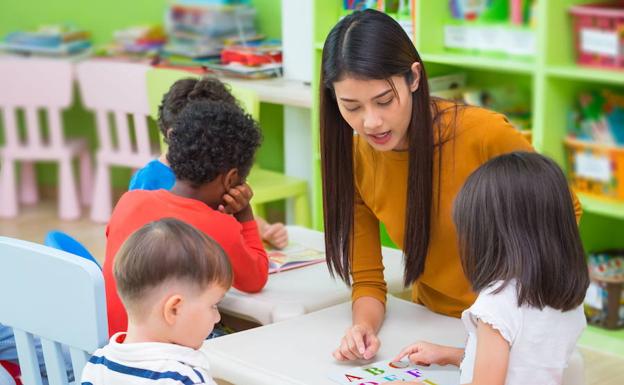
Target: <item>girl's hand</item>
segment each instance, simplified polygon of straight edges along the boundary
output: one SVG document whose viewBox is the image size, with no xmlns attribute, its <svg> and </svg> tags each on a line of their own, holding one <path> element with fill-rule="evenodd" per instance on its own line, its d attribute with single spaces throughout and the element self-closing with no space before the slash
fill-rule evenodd
<svg viewBox="0 0 624 385">
<path fill-rule="evenodd" d="M 364 324 L 355 324 L 346 331 L 339 348 L 333 352 L 334 358 L 339 361 L 350 361 L 360 359 L 368 360 L 374 357 L 380 348 L 380 342 L 375 333 L 372 327 Z"/>
<path fill-rule="evenodd" d="M 268 224 L 267 222 L 266 226 L 263 226 L 261 234 L 262 239 L 270 244 L 277 249 L 281 249 L 285 248 L 288 244 L 288 235 L 286 227 L 282 223 L 276 222 L 278 223 Z"/>
<path fill-rule="evenodd" d="M 405 348 L 392 361 L 398 361 L 407 356 L 409 360 L 412 364 L 423 366 L 428 366 L 434 364 L 443 366 L 446 365 L 451 365 L 460 366 L 463 355 L 463 349 L 444 346 L 426 342 L 418 342 Z"/>
<path fill-rule="evenodd" d="M 253 214 L 249 202 L 253 195 L 253 192 L 248 184 L 244 183 L 242 184 L 230 189 L 227 193 L 223 195 L 223 204 L 218 207 L 219 211 L 226 214 L 232 214 L 241 222 L 251 220 L 253 219 Z"/>
</svg>

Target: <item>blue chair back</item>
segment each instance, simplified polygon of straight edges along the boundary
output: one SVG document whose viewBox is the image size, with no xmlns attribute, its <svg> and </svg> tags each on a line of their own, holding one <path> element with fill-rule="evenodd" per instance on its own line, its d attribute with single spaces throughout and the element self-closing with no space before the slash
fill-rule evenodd
<svg viewBox="0 0 624 385">
<path fill-rule="evenodd" d="M 0 323 L 13 328 L 23 382 L 29 385 L 43 385 L 35 345 L 35 336 L 40 338 L 49 385 L 68 385 L 68 380 L 62 347 L 67 347 L 70 353 L 73 371 L 78 379 L 92 352 L 106 344 L 108 339 L 104 281 L 101 270 L 88 260 L 66 252 L 38 244 L 0 236 L 0 294 Z"/>
<path fill-rule="evenodd" d="M 101 269 L 100 265 L 90 252 L 79 242 L 64 232 L 54 230 L 47 233 L 44 243 L 47 246 L 80 256 L 95 263 Z"/>
</svg>

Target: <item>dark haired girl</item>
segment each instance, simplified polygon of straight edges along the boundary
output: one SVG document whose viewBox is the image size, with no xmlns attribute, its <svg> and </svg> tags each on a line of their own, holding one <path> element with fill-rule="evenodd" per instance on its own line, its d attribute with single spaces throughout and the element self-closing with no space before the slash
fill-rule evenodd
<svg viewBox="0 0 624 385">
<path fill-rule="evenodd" d="M 586 324 L 582 303 L 590 281 L 574 212 L 572 199 L 563 173 L 553 161 L 539 154 L 518 152 L 500 156 L 487 162 L 469 177 L 456 199 L 453 216 L 456 225 L 463 268 L 472 288 L 479 293 L 475 303 L 461 315 L 468 334 L 466 349 L 459 349 L 421 342 L 405 348 L 396 359 L 406 356 L 415 364 L 424 365 L 436 364 L 461 366 L 461 384 L 525 384 L 528 378 L 534 384 L 561 384 L 563 371 Z"/>
<path fill-rule="evenodd" d="M 320 122 L 324 215 L 327 254 L 330 271 L 353 285 L 353 325 L 346 333 L 334 355 L 339 360 L 369 359 L 375 355 L 379 347 L 377 335 L 385 314 L 386 284 L 384 278 L 379 233 L 379 224 L 384 223 L 391 238 L 404 252 L 406 285 L 412 285 L 412 300 L 436 312 L 457 317 L 474 302 L 475 296 L 461 267 L 455 231 L 451 218 L 451 202 L 468 176 L 490 158 L 517 150 L 533 151 L 531 146 L 504 116 L 479 108 L 458 105 L 452 102 L 430 97 L 425 69 L 418 53 L 407 35 L 398 23 L 386 14 L 371 9 L 346 16 L 330 31 L 323 49 L 320 98 Z"/>
</svg>

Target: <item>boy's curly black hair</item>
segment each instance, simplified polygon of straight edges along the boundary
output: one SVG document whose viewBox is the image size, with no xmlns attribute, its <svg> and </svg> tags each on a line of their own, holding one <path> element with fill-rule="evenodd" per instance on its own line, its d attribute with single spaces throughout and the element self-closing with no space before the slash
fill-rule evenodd
<svg viewBox="0 0 624 385">
<path fill-rule="evenodd" d="M 168 144 L 167 131 L 172 128 L 173 123 L 178 113 L 191 101 L 197 100 L 216 101 L 221 101 L 234 104 L 238 104 L 236 100 L 229 91 L 227 86 L 215 78 L 207 77 L 202 79 L 188 78 L 179 80 L 174 83 L 166 94 L 164 94 L 159 108 L 158 124 L 159 128 Z"/>
<path fill-rule="evenodd" d="M 173 123 L 173 129 L 170 134 L 167 159 L 175 174 L 177 179 L 190 182 L 195 188 L 214 179 L 219 175 L 233 168 L 237 168 L 240 176 L 244 178 L 248 175 L 253 163 L 255 153 L 261 142 L 261 133 L 259 127 L 252 117 L 234 103 L 221 101 L 190 101 L 178 114 Z"/>
</svg>

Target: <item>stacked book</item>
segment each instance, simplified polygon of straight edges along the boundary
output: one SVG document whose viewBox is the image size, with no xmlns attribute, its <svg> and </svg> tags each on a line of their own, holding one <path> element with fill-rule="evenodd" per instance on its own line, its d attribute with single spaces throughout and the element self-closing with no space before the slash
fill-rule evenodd
<svg viewBox="0 0 624 385">
<path fill-rule="evenodd" d="M 56 56 L 60 57 L 86 53 L 91 49 L 90 35 L 89 32 L 69 25 L 52 25 L 50 26 L 43 26 L 34 31 L 21 31 L 9 33 L 0 44 L 0 49 L 8 52 L 29 55 L 35 55 Z"/>
<path fill-rule="evenodd" d="M 270 40 L 272 41 L 253 42 L 242 45 L 232 45 L 222 49 L 220 61 L 216 62 L 208 62 L 207 67 L 214 71 L 227 76 L 254 79 L 262 78 L 277 77 L 282 75 L 282 50 L 280 41 Z"/>
<path fill-rule="evenodd" d="M 166 36 L 163 27 L 159 25 L 147 25 L 143 26 L 135 26 L 113 32 L 113 42 L 103 47 L 99 48 L 96 52 L 98 56 L 111 56 L 117 58 L 123 58 L 133 60 L 154 60 L 159 54 L 166 41 Z"/>
<path fill-rule="evenodd" d="M 202 66 L 207 60 L 218 58 L 228 39 L 235 39 L 241 41 L 253 40 L 256 36 L 254 23 L 256 11 L 246 0 L 178 0 L 173 2 L 166 12 L 165 22 L 168 41 L 163 50 L 163 57 L 173 64 L 179 63 L 185 65 L 194 62 Z"/>
</svg>

